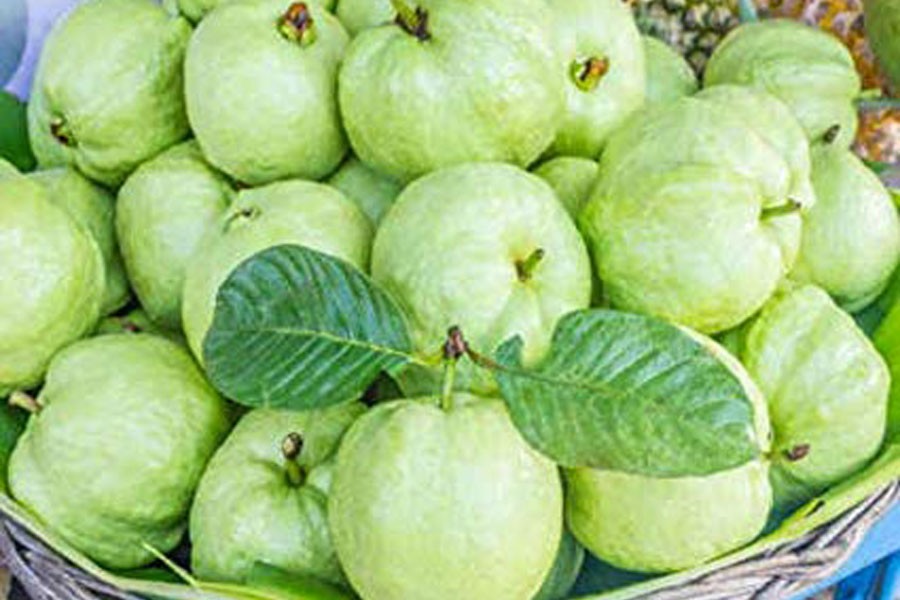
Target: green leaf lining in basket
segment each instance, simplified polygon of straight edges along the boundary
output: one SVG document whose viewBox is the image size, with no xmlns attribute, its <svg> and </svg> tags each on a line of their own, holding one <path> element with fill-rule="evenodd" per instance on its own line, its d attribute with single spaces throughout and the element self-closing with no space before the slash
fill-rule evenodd
<svg viewBox="0 0 900 600">
<path fill-rule="evenodd" d="M 251 257 L 235 269 L 219 289 L 214 319 L 204 343 L 204 356 L 208 374 L 215 386 L 227 396 L 244 405 L 306 409 L 321 407 L 359 397 L 382 371 L 390 372 L 416 359 L 411 353 L 411 345 L 402 314 L 393 301 L 364 275 L 343 261 L 305 247 L 286 245 L 268 249 Z"/>
<path fill-rule="evenodd" d="M 677 327 L 657 319 L 615 311 L 594 309 L 571 313 L 558 322 L 549 351 L 541 363 L 526 369 L 521 362 L 522 341 L 517 337 L 505 342 L 496 352 L 498 382 L 515 424 L 533 446 L 565 467 L 587 466 L 653 476 L 700 476 L 740 466 L 758 457 L 761 453 L 754 429 L 754 408 L 737 378 L 701 343 Z"/>
</svg>

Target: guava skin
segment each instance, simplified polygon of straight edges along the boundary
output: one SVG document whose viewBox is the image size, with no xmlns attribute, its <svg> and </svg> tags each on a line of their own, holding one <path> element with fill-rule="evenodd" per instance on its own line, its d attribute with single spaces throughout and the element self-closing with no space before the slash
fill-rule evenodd
<svg viewBox="0 0 900 600">
<path fill-rule="evenodd" d="M 116 228 L 127 271 L 138 298 L 152 320 L 167 329 L 181 330 L 181 300 L 186 268 L 203 236 L 220 221 L 234 194 L 226 177 L 206 163 L 196 142 L 192 141 L 175 146 L 139 167 L 125 182 L 118 194 Z"/>
<path fill-rule="evenodd" d="M 397 200 L 377 231 L 372 258 L 372 278 L 392 295 L 406 315 L 414 348 L 430 356 L 441 350 L 449 326 L 460 326 L 472 348 L 487 355 L 513 335 L 523 336 L 525 361 L 538 359 L 548 348 L 556 320 L 568 312 L 589 306 L 591 290 L 590 262 L 580 234 L 550 187 L 541 179 L 508 164 L 466 164 L 437 171 L 410 184 Z M 397 378 L 407 396 L 437 393 L 443 369 L 411 366 Z M 466 361 L 459 363 L 455 379 L 457 389 L 488 395 L 498 388 L 492 374 Z M 540 250 L 544 254 L 527 277 L 520 277 L 518 265 Z"/>
<path fill-rule="evenodd" d="M 89 180 L 71 167 L 30 173 L 28 177 L 44 186 L 48 193 L 48 198 L 59 207 L 66 211 L 91 234 L 103 255 L 106 281 L 104 297 L 101 310 L 103 315 L 110 314 L 121 308 L 128 302 L 130 291 L 116 238 L 115 225 L 116 202 L 114 196 L 105 189 Z"/>
<path fill-rule="evenodd" d="M 365 599 L 419 600 L 426 589 L 429 600 L 528 600 L 537 592 L 554 561 L 562 530 L 563 497 L 557 466 L 530 448 L 512 424 L 502 401 L 455 394 L 449 411 L 438 408 L 436 398 L 394 401 L 376 406 L 351 427 L 339 450 L 329 504 L 329 521 L 337 553 L 353 588 Z"/>
<path fill-rule="evenodd" d="M 352 41 L 339 74 L 339 100 L 345 128 L 356 155 L 375 169 L 404 182 L 440 168 L 471 161 L 503 161 L 527 167 L 552 143 L 565 108 L 564 73 L 560 67 L 550 8 L 543 0 L 484 0 L 476 3 L 465 0 L 422 0 L 414 5 L 425 12 L 423 41 L 397 24 L 365 30 Z"/>
<path fill-rule="evenodd" d="M 861 82 L 849 50 L 835 37 L 817 28 L 786 19 L 777 19 L 744 24 L 728 35 L 712 56 L 705 70 L 704 82 L 707 87 L 723 84 L 745 85 L 765 89 L 789 106 L 803 127 L 811 143 L 818 143 L 829 136 L 828 131 L 837 126 L 839 130 L 833 145 L 848 148 L 855 137 L 858 126 L 858 119 L 853 102 L 861 92 Z"/>
<path fill-rule="evenodd" d="M 303 245 L 344 260 L 363 271 L 367 270 L 372 234 L 369 220 L 356 205 L 337 190 L 324 184 L 293 180 L 239 192 L 229 208 L 209 230 L 199 244 L 187 266 L 182 299 L 182 324 L 191 349 L 199 362 L 203 363 L 202 344 L 213 319 L 218 289 L 234 269 L 251 256 L 268 248 L 283 244 Z"/>
<path fill-rule="evenodd" d="M 880 449 L 885 432 L 890 376 L 885 362 L 850 316 L 837 307 L 824 291 L 813 286 L 803 286 L 780 294 L 769 302 L 745 335 L 741 359 L 766 396 L 775 434 L 773 448 L 773 482 L 777 507 L 790 509 L 862 468 Z"/>
<path fill-rule="evenodd" d="M 40 59 L 28 111 L 30 141 L 39 165 L 44 168 L 74 165 L 89 178 L 113 188 L 121 184 L 129 173 L 141 163 L 185 137 L 189 130 L 184 103 L 182 65 L 191 29 L 186 19 L 170 16 L 164 8 L 146 0 L 94 0 L 79 6 L 54 28 L 47 40 Z"/>
<path fill-rule="evenodd" d="M 5 265 L 0 271 L 0 398 L 18 389 L 29 389 L 40 383 L 50 360 L 61 348 L 89 333 L 98 321 L 106 288 L 103 259 L 99 248 L 89 232 L 50 199 L 42 185 L 20 175 L 0 179 L 0 264 Z"/>
<path fill-rule="evenodd" d="M 0 158 L 0 178 L 4 178 L 8 177 L 22 175 L 18 170 L 13 164 L 6 160 Z"/>
<path fill-rule="evenodd" d="M 554 564 L 537 594 L 531 600 L 565 600 L 575 584 L 582 567 L 585 556 L 585 550 L 568 530 L 564 528 Z"/>
<path fill-rule="evenodd" d="M 336 14 L 352 37 L 367 29 L 390 23 L 396 14 L 389 0 L 338 0 L 336 10 Z"/>
<path fill-rule="evenodd" d="M 279 31 L 279 19 L 291 6 L 290 0 L 249 0 L 223 4 L 201 21 L 189 45 L 185 65 L 185 89 L 189 119 L 196 138 L 210 163 L 245 184 L 260 185 L 287 178 L 320 179 L 335 170 L 346 153 L 347 143 L 340 123 L 336 93 L 337 70 L 349 38 L 337 18 L 314 3 L 308 6 L 312 29 L 293 39 Z"/>
<path fill-rule="evenodd" d="M 172 0 L 176 4 L 179 11 L 188 19 L 194 23 L 199 23 L 204 16 L 223 3 L 224 0 Z M 334 6 L 334 0 L 314 0 L 312 1 L 328 10 L 332 10 Z"/>
<path fill-rule="evenodd" d="M 188 512 L 194 491 L 207 462 L 231 425 L 226 404 L 208 384 L 186 350 L 173 342 L 147 334 L 100 336 L 71 345 L 54 357 L 38 402 L 42 408 L 30 420 L 10 459 L 9 475 L 11 495 L 76 548 L 104 567 L 118 569 L 140 568 L 156 559 L 144 544 L 166 553 L 177 545 L 186 529 Z"/>
<path fill-rule="evenodd" d="M 565 88 L 567 107 L 555 140 L 548 151 L 551 156 L 568 155 L 596 159 L 601 153 L 610 134 L 643 105 L 645 98 L 646 77 L 644 56 L 641 38 L 630 9 L 618 0 L 550 0 L 550 4 L 556 20 L 560 56 L 563 62 L 562 67 L 567 74 Z M 591 59 L 602 61 L 599 73 L 595 75 L 586 75 L 586 61 Z"/>
<path fill-rule="evenodd" d="M 895 86 L 900 86 L 900 4 L 895 0 L 865 0 L 863 4 L 865 11 L 865 20 L 867 37 L 878 58 L 880 64 L 888 75 Z"/>
<path fill-rule="evenodd" d="M 307 574 L 338 585 L 346 583 L 332 545 L 327 519 L 327 500 L 331 482 L 332 458 L 345 431 L 366 409 L 361 403 L 349 402 L 328 409 L 302 412 L 261 409 L 252 411 L 244 416 L 212 459 L 199 485 L 190 518 L 193 572 L 203 580 L 244 582 L 256 562 L 263 562 L 286 571 Z M 303 446 L 297 461 L 305 473 L 305 482 L 296 486 L 288 480 L 282 442 L 292 432 L 302 436 Z"/>
<path fill-rule="evenodd" d="M 814 154 L 813 182 L 818 198 L 818 204 L 805 215 L 800 257 L 791 275 L 797 281 L 816 284 L 834 297 L 846 310 L 853 312 L 867 306 L 885 289 L 900 258 L 900 217 L 890 195 L 876 175 L 851 152 L 838 148 L 823 147 Z"/>
<path fill-rule="evenodd" d="M 358 205 L 369 218 L 376 228 L 404 187 L 398 182 L 389 177 L 375 171 L 363 163 L 354 156 L 350 156 L 341 166 L 326 182 L 339 190 Z"/>
<path fill-rule="evenodd" d="M 551 186 L 571 217 L 576 220 L 590 197 L 599 176 L 599 165 L 596 161 L 579 157 L 557 157 L 541 164 L 534 172 Z"/>
<path fill-rule="evenodd" d="M 696 75 L 692 68 L 683 57 L 666 43 L 654 37 L 642 35 L 646 69 L 646 88 L 645 93 L 647 105 L 659 105 L 668 103 L 683 97 L 690 96 L 697 92 L 699 88 L 699 83 Z"/>
</svg>

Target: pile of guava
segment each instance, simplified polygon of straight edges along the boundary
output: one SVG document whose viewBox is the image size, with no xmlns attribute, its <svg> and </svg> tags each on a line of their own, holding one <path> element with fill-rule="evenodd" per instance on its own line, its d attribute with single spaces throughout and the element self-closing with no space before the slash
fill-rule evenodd
<svg viewBox="0 0 900 600">
<path fill-rule="evenodd" d="M 39 169 L 25 174 L 0 159 L 0 395 L 30 416 L 8 457 L 7 494 L 64 542 L 105 569 L 155 576 L 168 566 L 193 582 L 252 587 L 271 572 L 333 598 L 372 600 L 560 600 L 573 597 L 588 554 L 615 570 L 652 574 L 689 570 L 745 546 L 786 515 L 863 469 L 878 455 L 900 409 L 900 391 L 891 398 L 891 364 L 853 318 L 872 305 L 888 303 L 900 257 L 900 218 L 889 191 L 851 149 L 861 84 L 849 52 L 828 33 L 779 19 L 742 24 L 711 57 L 701 82 L 674 49 L 642 35 L 621 0 L 85 0 L 55 25 L 44 47 L 28 107 L 29 136 Z"/>
</svg>

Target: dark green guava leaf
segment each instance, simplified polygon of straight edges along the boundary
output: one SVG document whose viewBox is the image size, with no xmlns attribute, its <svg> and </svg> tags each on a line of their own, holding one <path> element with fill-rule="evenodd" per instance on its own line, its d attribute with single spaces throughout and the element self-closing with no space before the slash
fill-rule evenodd
<svg viewBox="0 0 900 600">
<path fill-rule="evenodd" d="M 219 289 L 214 319 L 204 343 L 204 359 L 211 381 L 228 397 L 247 406 L 285 407 L 300 410 L 321 407 L 360 397 L 382 371 L 389 372 L 415 359 L 411 354 L 411 345 L 403 316 L 392 300 L 364 275 L 343 261 L 302 246 L 284 245 L 268 249 L 251 257 L 239 266 Z"/>
<path fill-rule="evenodd" d="M 312 577 L 289 572 L 261 562 L 256 562 L 246 580 L 247 586 L 252 589 L 276 592 L 285 600 L 352 600 L 353 596 L 346 592 L 332 585 Z"/>
<path fill-rule="evenodd" d="M 549 352 L 539 364 L 526 368 L 521 364 L 522 341 L 517 337 L 507 341 L 497 350 L 496 359 L 500 366 L 496 376 L 514 423 L 535 448 L 562 465 L 601 468 L 659 477 L 700 476 L 739 466 L 759 456 L 760 450 L 754 429 L 754 408 L 740 382 L 704 345 L 673 325 L 647 317 L 608 310 L 588 310 L 571 313 L 558 322 Z"/>
<path fill-rule="evenodd" d="M 0 157 L 9 161 L 21 171 L 26 172 L 33 169 L 35 165 L 35 159 L 32 153 L 27 131 L 26 105 L 8 93 L 0 91 Z"/>
<path fill-rule="evenodd" d="M 7 483 L 6 476 L 9 459 L 12 452 L 20 435 L 24 429 L 28 416 L 25 411 L 9 406 L 4 402 L 0 407 L 0 474 L 0 491 L 5 493 L 7 489 Z"/>
</svg>

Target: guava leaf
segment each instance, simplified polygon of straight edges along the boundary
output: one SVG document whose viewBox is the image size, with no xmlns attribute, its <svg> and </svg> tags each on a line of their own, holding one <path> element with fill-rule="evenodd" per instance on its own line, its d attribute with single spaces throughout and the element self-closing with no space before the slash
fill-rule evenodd
<svg viewBox="0 0 900 600">
<path fill-rule="evenodd" d="M 353 600 L 351 595 L 329 584 L 312 577 L 288 572 L 262 562 L 255 562 L 246 580 L 246 585 L 250 588 L 258 590 L 268 590 L 277 593 L 286 600 Z"/>
<path fill-rule="evenodd" d="M 283 407 L 300 410 L 327 406 L 359 397 L 381 372 L 393 370 L 414 359 L 404 319 L 394 302 L 363 274 L 341 260 L 301 246 L 284 245 L 268 249 L 251 257 L 234 270 L 219 289 L 213 323 L 204 342 L 204 357 L 208 374 L 215 386 L 228 397 L 247 406 Z"/>
<path fill-rule="evenodd" d="M 26 105 L 20 102 L 10 94 L 0 91 L 0 157 L 9 161 L 21 171 L 26 172 L 32 170 L 35 165 L 35 159 L 31 149 L 27 131 Z"/>
<path fill-rule="evenodd" d="M 526 368 L 521 361 L 522 342 L 518 337 L 507 341 L 495 353 L 499 367 L 496 377 L 515 424 L 533 447 L 566 467 L 586 466 L 660 477 L 700 476 L 740 466 L 761 454 L 753 429 L 754 409 L 738 379 L 699 342 L 671 324 L 647 317 L 608 310 L 588 310 L 571 313 L 558 322 L 549 351 L 539 364 Z"/>
<path fill-rule="evenodd" d="M 0 474 L 0 491 L 5 493 L 7 489 L 7 480 L 6 476 L 9 459 L 12 452 L 20 435 L 24 429 L 27 421 L 27 412 L 9 406 L 4 403 L 0 408 Z"/>
</svg>

